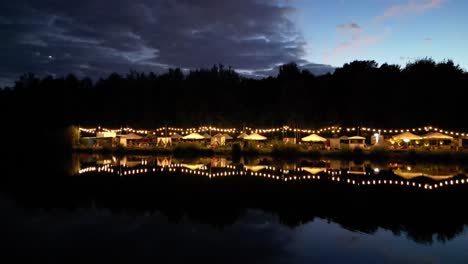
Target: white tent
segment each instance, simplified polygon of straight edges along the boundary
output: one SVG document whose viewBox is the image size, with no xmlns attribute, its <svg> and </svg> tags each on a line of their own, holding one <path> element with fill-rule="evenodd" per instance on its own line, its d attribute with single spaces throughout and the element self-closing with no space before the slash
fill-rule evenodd
<svg viewBox="0 0 468 264">
<path fill-rule="evenodd" d="M 237 135 L 237 138 L 242 139 L 246 137 L 247 136 L 249 136 L 245 133 L 241 133 L 238 137 Z"/>
<path fill-rule="evenodd" d="M 230 135 L 226 133 L 224 134 L 223 134 L 226 140 L 230 140 L 234 138 L 230 136 Z"/>
<path fill-rule="evenodd" d="M 204 139 L 206 138 L 204 137 L 198 133 L 194 133 L 187 135 L 183 137 L 182 138 L 182 139 L 186 139 L 191 140 L 191 139 L 195 140 L 199 140 Z"/>
<path fill-rule="evenodd" d="M 257 140 L 255 141 L 265 140 L 268 138 L 257 133 L 253 133 L 244 137 L 243 138 L 243 139 L 248 140 Z"/>
<path fill-rule="evenodd" d="M 128 140 L 135 140 L 142 139 L 142 136 L 140 136 L 134 133 L 129 133 L 131 134 L 121 135 L 119 136 Z"/>
<path fill-rule="evenodd" d="M 224 137 L 225 139 L 225 135 L 224 135 L 220 133 L 217 134 L 211 137 L 216 138 L 214 137 L 220 138 Z"/>
<path fill-rule="evenodd" d="M 392 138 L 395 140 L 402 140 L 406 141 L 413 140 L 420 140 L 424 138 L 422 137 L 409 132 L 403 132 L 403 133 L 395 135 Z"/>
<path fill-rule="evenodd" d="M 449 140 L 453 140 L 453 137 L 443 134 L 439 132 L 432 132 L 425 135 L 423 135 L 423 139 L 430 139 Z"/>
<path fill-rule="evenodd" d="M 202 135 L 205 139 L 210 139 L 211 137 L 209 134 L 205 133 Z"/>
<path fill-rule="evenodd" d="M 179 134 L 177 133 L 173 133 L 175 134 L 171 135 L 171 138 L 174 139 L 179 139 L 183 137 Z"/>
<path fill-rule="evenodd" d="M 219 133 L 211 137 L 211 144 L 215 144 L 221 146 L 225 145 L 225 142 L 226 138 L 223 134 Z"/>
<path fill-rule="evenodd" d="M 325 142 L 327 139 L 317 135 L 318 134 L 312 134 L 308 136 L 302 138 L 301 140 L 307 142 Z"/>
<path fill-rule="evenodd" d="M 365 140 L 366 138 L 365 137 L 357 136 L 351 136 L 353 137 L 349 137 L 346 139 L 353 140 Z"/>
</svg>

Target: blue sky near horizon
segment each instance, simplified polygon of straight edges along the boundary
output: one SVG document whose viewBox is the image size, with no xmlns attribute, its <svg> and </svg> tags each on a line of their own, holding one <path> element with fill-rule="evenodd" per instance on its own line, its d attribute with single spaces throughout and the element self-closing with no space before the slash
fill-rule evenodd
<svg viewBox="0 0 468 264">
<path fill-rule="evenodd" d="M 468 1 L 456 0 L 405 0 L 399 1 L 385 0 L 349 1 L 341 0 L 319 1 L 295 0 L 291 2 L 297 10 L 297 25 L 302 33 L 307 44 L 305 58 L 310 61 L 340 66 L 347 62 L 358 59 L 373 59 L 381 64 L 385 62 L 395 64 L 405 65 L 407 61 L 425 57 L 430 57 L 437 61 L 451 59 L 465 69 L 468 69 L 468 52 L 466 48 L 468 41 L 468 18 L 465 14 L 468 9 Z M 339 31 L 336 27 L 341 24 L 345 25 L 353 22 L 359 25 L 360 31 L 356 33 L 353 40 L 352 33 Z M 382 18 L 386 11 L 392 9 L 397 10 L 387 17 Z M 351 46 L 346 49 L 339 49 L 343 43 L 347 43 Z"/>
<path fill-rule="evenodd" d="M 428 57 L 438 61 L 450 59 L 468 71 L 468 18 L 465 14 L 468 9 L 468 1 L 462 0 L 228 0 L 199 0 L 195 1 L 177 0 L 99 0 L 82 0 L 78 2 L 67 2 L 56 0 L 16 0 L 0 2 L 0 62 L 0 87 L 11 83 L 23 73 L 32 72 L 41 77 L 49 75 L 57 77 L 72 73 L 78 76 L 89 76 L 95 79 L 106 76 L 113 72 L 124 74 L 130 70 L 161 73 L 176 67 L 183 69 L 209 68 L 219 63 L 232 67 L 240 73 L 255 77 L 264 77 L 277 74 L 277 66 L 285 63 L 296 62 L 315 73 L 330 71 L 330 67 L 316 64 L 323 64 L 338 67 L 354 60 L 374 60 L 380 64 L 385 63 L 405 65 L 408 61 Z"/>
</svg>

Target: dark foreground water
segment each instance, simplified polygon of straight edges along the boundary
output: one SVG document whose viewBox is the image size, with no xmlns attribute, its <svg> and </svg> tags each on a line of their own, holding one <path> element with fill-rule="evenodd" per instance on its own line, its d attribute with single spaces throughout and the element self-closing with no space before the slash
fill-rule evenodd
<svg viewBox="0 0 468 264">
<path fill-rule="evenodd" d="M 41 263 L 99 262 L 156 263 L 434 263 L 468 263 L 468 235 L 466 227 L 468 223 L 468 179 L 465 175 L 466 168 L 461 165 L 416 164 L 394 161 L 383 162 L 312 160 L 279 161 L 268 158 L 250 158 L 234 162 L 225 158 L 176 159 L 169 157 L 137 156 L 119 157 L 95 155 L 78 155 L 62 159 L 31 155 L 26 160 L 2 165 L 3 176 L 0 187 L 0 229 L 3 257 L 13 257 Z"/>
</svg>

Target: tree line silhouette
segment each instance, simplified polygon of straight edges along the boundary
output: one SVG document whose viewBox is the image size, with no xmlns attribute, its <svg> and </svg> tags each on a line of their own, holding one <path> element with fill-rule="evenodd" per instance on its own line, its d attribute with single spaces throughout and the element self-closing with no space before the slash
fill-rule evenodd
<svg viewBox="0 0 468 264">
<path fill-rule="evenodd" d="M 468 85 L 468 74 L 451 60 L 439 62 L 427 58 L 408 63 L 404 68 L 397 65 L 385 64 L 379 65 L 374 61 L 354 61 L 336 69 L 334 73 L 317 76 L 293 63 L 281 65 L 277 76 L 260 79 L 244 77 L 232 69 L 217 64 L 210 69 L 197 69 L 187 73 L 179 69 L 170 69 L 164 74 L 146 73 L 131 71 L 125 75 L 113 73 L 94 82 L 87 77 L 81 79 L 72 74 L 56 78 L 49 76 L 41 79 L 30 73 L 22 75 L 14 85 L 0 90 L 0 106 L 3 120 L 15 127 L 60 127 L 72 124 L 87 126 L 108 126 L 115 127 L 126 126 L 150 128 L 164 126 L 192 127 L 202 125 L 237 127 L 244 126 L 265 127 L 287 125 L 312 128 L 330 125 L 393 127 L 414 127 L 432 124 L 449 129 L 467 129 L 468 119 L 464 114 L 465 90 Z"/>
</svg>

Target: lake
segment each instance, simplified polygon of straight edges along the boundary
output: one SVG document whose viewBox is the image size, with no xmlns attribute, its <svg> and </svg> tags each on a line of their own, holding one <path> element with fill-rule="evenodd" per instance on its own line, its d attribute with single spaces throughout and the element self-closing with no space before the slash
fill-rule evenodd
<svg viewBox="0 0 468 264">
<path fill-rule="evenodd" d="M 69 157 L 43 155 L 39 153 L 13 157 L 2 165 L 3 175 L 0 186 L 0 229 L 4 255 L 44 262 L 95 262 L 170 263 L 196 262 L 240 263 L 468 263 L 467 207 L 468 187 L 467 167 L 462 164 L 422 164 L 391 160 L 377 162 L 309 159 L 279 160 L 268 157 L 246 157 L 234 161 L 229 157 L 178 158 L 167 156 L 123 156 L 76 154 Z"/>
</svg>

